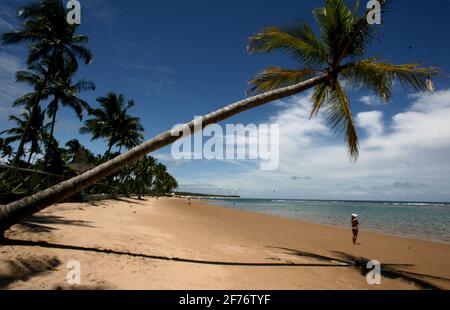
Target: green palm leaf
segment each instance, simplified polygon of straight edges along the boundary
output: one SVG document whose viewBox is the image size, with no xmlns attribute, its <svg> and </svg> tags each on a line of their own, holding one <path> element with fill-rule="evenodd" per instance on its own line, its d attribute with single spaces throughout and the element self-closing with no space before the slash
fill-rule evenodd
<svg viewBox="0 0 450 310">
<path fill-rule="evenodd" d="M 301 63 L 312 66 L 328 62 L 327 61 L 327 55 L 324 47 L 319 39 L 315 35 L 311 28 L 307 24 L 303 24 L 297 27 L 292 27 L 284 29 L 279 29 L 275 27 L 269 27 L 249 38 L 247 49 L 249 53 L 260 52 L 270 52 L 276 50 L 282 50 L 287 52 Z"/>
<path fill-rule="evenodd" d="M 374 58 L 370 58 L 350 65 L 342 70 L 342 76 L 352 85 L 369 89 L 373 91 L 381 98 L 386 101 L 390 100 L 393 82 L 396 78 L 405 88 L 420 92 L 435 90 L 431 83 L 431 78 L 442 74 L 438 68 L 432 67 L 424 67 L 418 64 L 407 64 L 397 65 L 378 61 Z"/>
<path fill-rule="evenodd" d="M 249 90 L 249 93 L 256 94 L 265 92 L 296 84 L 304 81 L 314 76 L 317 71 L 310 69 L 296 70 L 292 70 L 274 67 L 265 70 L 248 82 L 254 86 Z"/>
<path fill-rule="evenodd" d="M 337 80 L 332 91 L 329 92 L 330 95 L 327 104 L 326 112 L 332 127 L 338 133 L 344 133 L 345 135 L 348 151 L 350 158 L 356 161 L 359 155 L 359 145 L 357 132 L 350 106 L 349 100 L 344 90 Z"/>
</svg>

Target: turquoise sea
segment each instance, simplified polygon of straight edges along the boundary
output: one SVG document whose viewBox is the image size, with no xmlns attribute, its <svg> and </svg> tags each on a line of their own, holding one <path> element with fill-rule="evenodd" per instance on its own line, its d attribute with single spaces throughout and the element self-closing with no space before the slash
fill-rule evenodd
<svg viewBox="0 0 450 310">
<path fill-rule="evenodd" d="M 350 201 L 330 201 L 294 200 L 249 199 L 212 199 L 211 203 L 230 208 L 234 208 L 267 214 L 304 220 L 309 222 L 348 227 L 352 213 L 358 213 L 361 229 L 427 240 L 450 243 L 450 203 L 378 202 Z"/>
</svg>

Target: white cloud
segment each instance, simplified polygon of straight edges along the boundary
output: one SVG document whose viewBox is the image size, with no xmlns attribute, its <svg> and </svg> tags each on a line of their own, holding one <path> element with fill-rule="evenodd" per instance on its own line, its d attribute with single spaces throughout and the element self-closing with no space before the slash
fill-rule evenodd
<svg viewBox="0 0 450 310">
<path fill-rule="evenodd" d="M 383 113 L 379 111 L 373 111 L 369 112 L 363 112 L 358 114 L 356 118 L 357 124 L 359 127 L 365 129 L 370 136 L 377 136 L 383 133 Z"/>
<path fill-rule="evenodd" d="M 224 188 L 240 188 L 245 195 L 256 197 L 271 197 L 275 196 L 301 198 L 425 200 L 450 200 L 450 179 L 448 175 L 450 167 L 450 89 L 430 95 L 417 95 L 410 98 L 412 102 L 406 110 L 388 119 L 379 111 L 362 112 L 356 115 L 358 126 L 368 133 L 361 141 L 361 156 L 356 164 L 350 163 L 343 139 L 332 136 L 324 118 L 320 115 L 317 119 L 309 120 L 310 103 L 309 95 L 299 96 L 284 102 L 285 108 L 275 115 L 269 121 L 280 125 L 280 168 L 272 172 L 264 172 L 252 167 L 237 173 L 213 176 L 212 172 L 208 176 L 211 182 Z M 310 176 L 300 182 L 293 182 L 292 176 Z"/>
<path fill-rule="evenodd" d="M 382 101 L 377 97 L 373 95 L 365 95 L 367 96 L 363 96 L 358 100 L 361 102 L 369 106 L 375 106 L 382 105 Z"/>
<path fill-rule="evenodd" d="M 226 188 L 212 184 L 199 183 L 197 184 L 189 184 L 183 183 L 185 184 L 180 184 L 179 188 L 176 190 L 182 192 L 198 193 L 202 193 L 220 195 L 237 195 L 238 190 L 234 188 L 235 189 Z"/>
</svg>

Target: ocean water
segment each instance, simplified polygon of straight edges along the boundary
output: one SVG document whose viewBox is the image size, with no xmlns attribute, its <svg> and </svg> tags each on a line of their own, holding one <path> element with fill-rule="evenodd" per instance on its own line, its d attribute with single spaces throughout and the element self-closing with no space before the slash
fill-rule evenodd
<svg viewBox="0 0 450 310">
<path fill-rule="evenodd" d="M 213 199 L 210 203 L 222 206 L 290 218 L 296 218 L 310 222 L 345 227 L 350 227 L 351 214 L 358 213 L 361 229 L 427 240 L 450 243 L 450 203 L 423 203 L 401 202 L 372 202 L 350 201 L 326 201 L 292 200 L 246 199 L 229 199 L 223 200 Z"/>
</svg>

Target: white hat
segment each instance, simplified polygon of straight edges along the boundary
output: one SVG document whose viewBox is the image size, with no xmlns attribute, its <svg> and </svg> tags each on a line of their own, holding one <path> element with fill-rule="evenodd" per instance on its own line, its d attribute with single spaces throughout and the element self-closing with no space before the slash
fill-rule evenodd
<svg viewBox="0 0 450 310">
<path fill-rule="evenodd" d="M 352 217 L 356 217 L 355 218 L 359 216 L 356 214 L 352 214 Z"/>
</svg>

